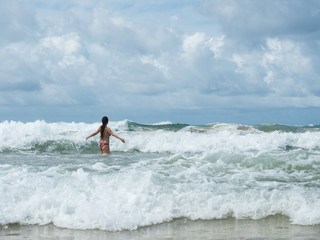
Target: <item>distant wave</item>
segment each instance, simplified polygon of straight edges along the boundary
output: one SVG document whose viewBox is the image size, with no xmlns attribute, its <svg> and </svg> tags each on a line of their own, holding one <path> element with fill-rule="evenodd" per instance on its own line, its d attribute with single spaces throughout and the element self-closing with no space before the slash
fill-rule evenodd
<svg viewBox="0 0 320 240">
<path fill-rule="evenodd" d="M 308 132 L 312 132 L 316 131 L 319 132 L 320 130 L 320 125 L 300 126 L 292 126 L 276 124 L 261 124 L 259 125 L 255 125 L 254 127 L 261 131 L 268 132 L 278 131 L 283 132 L 301 133 Z"/>
<path fill-rule="evenodd" d="M 216 123 L 194 126 L 186 124 L 177 124 L 166 122 L 155 124 L 143 124 L 125 120 L 117 122 L 110 122 L 111 129 L 126 139 L 127 143 L 123 144 L 116 139 L 111 139 L 111 148 L 116 151 L 167 152 L 178 153 L 191 152 L 234 151 L 245 153 L 254 151 L 258 152 L 273 149 L 292 149 L 296 148 L 315 149 L 320 149 L 320 126 L 291 126 L 272 124 L 266 124 L 250 126 L 245 125 L 221 123 Z M 10 121 L 5 121 L 0 123 L 0 133 L 2 137 L 0 141 L 0 152 L 6 152 L 29 151 L 42 153 L 45 152 L 52 152 L 65 154 L 70 153 L 96 153 L 99 137 L 94 137 L 86 141 L 85 137 L 96 130 L 100 125 L 100 123 L 66 123 L 62 122 L 50 123 L 43 121 L 38 121 L 25 123 Z"/>
</svg>

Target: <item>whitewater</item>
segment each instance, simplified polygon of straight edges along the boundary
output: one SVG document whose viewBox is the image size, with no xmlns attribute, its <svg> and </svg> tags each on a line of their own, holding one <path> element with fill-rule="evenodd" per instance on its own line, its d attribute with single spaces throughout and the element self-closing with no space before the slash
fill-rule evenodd
<svg viewBox="0 0 320 240">
<path fill-rule="evenodd" d="M 98 135 L 86 141 L 86 137 L 97 129 L 101 123 L 67 123 L 63 122 L 49 123 L 42 121 L 28 122 L 4 121 L 0 123 L 0 225 L 4 226 L 12 223 L 44 225 L 51 223 L 58 227 L 74 229 L 98 229 L 112 231 L 133 230 L 143 226 L 148 226 L 178 219 L 199 220 L 226 219 L 261 219 L 275 215 L 283 215 L 288 216 L 292 224 L 307 225 L 320 225 L 320 126 L 289 126 L 273 124 L 251 125 L 216 123 L 195 126 L 186 124 L 176 124 L 168 122 L 145 124 L 125 120 L 109 123 L 109 127 L 118 135 L 126 140 L 125 144 L 115 138 L 110 139 L 111 155 L 100 155 L 98 146 L 99 140 Z"/>
</svg>

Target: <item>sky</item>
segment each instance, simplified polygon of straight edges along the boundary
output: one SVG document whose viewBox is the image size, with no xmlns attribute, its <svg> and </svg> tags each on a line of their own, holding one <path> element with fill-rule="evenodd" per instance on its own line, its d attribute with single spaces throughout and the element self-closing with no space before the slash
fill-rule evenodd
<svg viewBox="0 0 320 240">
<path fill-rule="evenodd" d="M 199 124 L 222 122 L 248 124 L 274 123 L 292 125 L 320 125 L 320 0 L 314 0 L 159 0 L 49 0 L 0 0 L 0 121 L 10 120 L 26 122 L 36 120 L 74 122 L 100 122 L 102 116 L 107 115 L 112 122 L 126 119 L 141 123 L 153 123 L 168 121 L 176 123 Z"/>
</svg>

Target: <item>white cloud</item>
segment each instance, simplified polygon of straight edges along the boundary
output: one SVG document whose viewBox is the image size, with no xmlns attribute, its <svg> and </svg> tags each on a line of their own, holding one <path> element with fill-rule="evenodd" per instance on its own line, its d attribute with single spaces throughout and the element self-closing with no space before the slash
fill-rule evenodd
<svg viewBox="0 0 320 240">
<path fill-rule="evenodd" d="M 79 40 L 80 42 L 80 37 L 75 33 L 70 33 L 60 36 L 58 36 L 46 37 L 41 40 L 41 43 L 42 47 L 54 52 L 58 52 L 63 55 L 71 55 L 75 53 L 79 50 L 81 45 L 80 46 Z"/>
<path fill-rule="evenodd" d="M 297 96 L 301 95 L 304 96 L 309 94 L 309 88 L 313 86 L 311 86 L 309 77 L 311 77 L 313 72 L 310 59 L 302 54 L 299 45 L 289 40 L 281 41 L 277 39 L 267 39 L 266 48 L 264 53 L 262 57 L 262 65 L 265 69 L 266 73 L 264 80 L 270 87 L 273 91 L 281 95 L 290 95 Z"/>
<path fill-rule="evenodd" d="M 195 34 L 188 36 L 185 37 L 183 41 L 183 49 L 187 54 L 189 53 L 193 53 L 198 50 L 204 46 L 205 38 L 206 38 L 205 33 L 200 32 L 196 32 Z"/>
<path fill-rule="evenodd" d="M 209 38 L 209 39 L 206 43 L 206 44 L 209 48 L 214 54 L 215 58 L 217 58 L 221 57 L 221 50 L 222 48 L 225 44 L 224 40 L 225 36 L 224 35 L 217 37 L 213 37 Z"/>
<path fill-rule="evenodd" d="M 161 72 L 165 78 L 170 79 L 171 77 L 170 75 L 168 66 L 159 62 L 160 61 L 156 59 L 152 56 L 142 56 L 140 59 L 143 64 L 149 64 L 153 66 Z"/>
</svg>

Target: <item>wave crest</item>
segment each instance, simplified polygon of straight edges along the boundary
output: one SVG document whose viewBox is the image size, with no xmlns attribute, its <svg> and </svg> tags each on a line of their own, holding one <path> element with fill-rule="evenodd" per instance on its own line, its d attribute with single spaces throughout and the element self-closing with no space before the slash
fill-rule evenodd
<svg viewBox="0 0 320 240">
<path fill-rule="evenodd" d="M 277 125 L 266 125 L 250 126 L 234 124 L 218 123 L 194 126 L 186 124 L 177 124 L 165 122 L 157 124 L 142 124 L 125 120 L 117 122 L 110 122 L 109 126 L 116 134 L 126 139 L 126 145 L 112 138 L 110 142 L 112 150 L 128 152 L 132 151 L 149 152 L 160 152 L 183 153 L 187 152 L 196 153 L 202 153 L 222 151 L 227 152 L 236 152 L 246 154 L 258 153 L 265 151 L 275 151 L 280 149 L 287 151 L 298 149 L 306 149 L 319 151 L 320 147 L 320 132 L 318 126 L 308 127 L 296 127 Z M 46 152 L 63 153 L 97 153 L 98 149 L 97 145 L 99 141 L 99 137 L 94 137 L 86 141 L 85 138 L 99 127 L 99 123 L 88 124 L 86 123 L 47 123 L 44 121 L 38 121 L 26 123 L 5 121 L 0 124 L 0 133 L 2 137 L 0 141 L 0 152 L 30 151 L 42 153 Z"/>
</svg>

